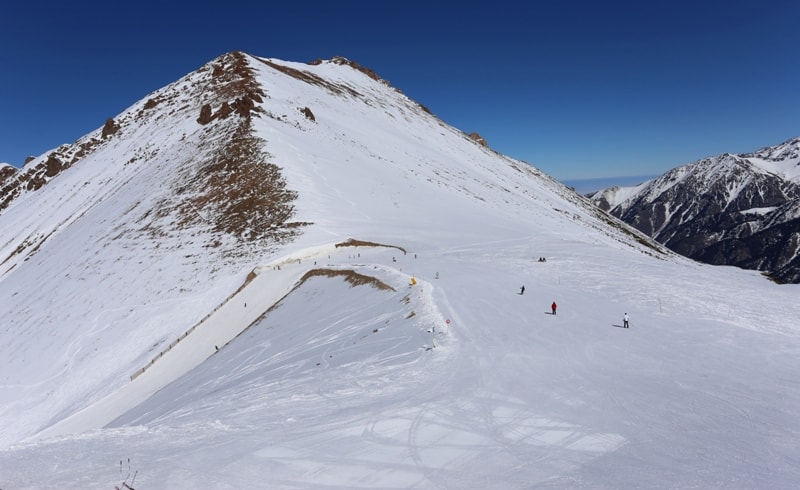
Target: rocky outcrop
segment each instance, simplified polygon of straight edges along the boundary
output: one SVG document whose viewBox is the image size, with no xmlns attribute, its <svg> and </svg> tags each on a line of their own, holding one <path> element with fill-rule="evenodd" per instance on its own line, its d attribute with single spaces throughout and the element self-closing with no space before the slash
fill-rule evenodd
<svg viewBox="0 0 800 490">
<path fill-rule="evenodd" d="M 471 139 L 480 145 L 488 148 L 488 144 L 486 140 L 478 133 L 477 132 L 473 132 L 469 134 L 469 138 Z"/>
<path fill-rule="evenodd" d="M 102 136 L 104 139 L 116 133 L 120 130 L 120 127 L 113 118 L 108 118 L 102 130 Z"/>
</svg>

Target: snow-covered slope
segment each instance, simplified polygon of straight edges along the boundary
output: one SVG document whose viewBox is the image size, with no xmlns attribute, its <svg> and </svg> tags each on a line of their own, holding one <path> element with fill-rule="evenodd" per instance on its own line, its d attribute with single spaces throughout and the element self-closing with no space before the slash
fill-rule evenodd
<svg viewBox="0 0 800 490">
<path fill-rule="evenodd" d="M 673 169 L 662 176 L 634 188 L 613 188 L 597 192 L 591 197 L 598 205 L 679 253 L 712 264 L 731 265 L 768 272 L 778 279 L 787 282 L 800 282 L 800 170 L 800 137 L 779 145 L 743 155 L 725 154 Z"/>
<path fill-rule="evenodd" d="M 111 488 L 125 484 L 137 488 L 295 488 L 746 487 L 780 487 L 797 480 L 800 388 L 797 287 L 780 287 L 751 272 L 700 265 L 671 253 L 529 165 L 495 153 L 477 139 L 451 127 L 369 71 L 343 58 L 304 64 L 229 53 L 146 98 L 83 139 L 36 158 L 5 180 L 0 228 L 0 488 Z M 616 328 L 625 312 L 631 314 L 631 329 Z"/>
</svg>

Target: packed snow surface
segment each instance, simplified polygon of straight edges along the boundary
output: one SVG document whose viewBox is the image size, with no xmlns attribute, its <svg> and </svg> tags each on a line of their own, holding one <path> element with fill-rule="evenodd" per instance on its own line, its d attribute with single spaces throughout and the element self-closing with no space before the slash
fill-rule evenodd
<svg viewBox="0 0 800 490">
<path fill-rule="evenodd" d="M 614 256 L 573 236 L 541 238 L 512 235 L 499 239 L 418 249 L 406 254 L 360 248 L 320 257 L 319 262 L 375 275 L 397 289 L 385 292 L 366 285 L 353 287 L 338 278 L 315 278 L 305 283 L 262 320 L 216 352 L 211 338 L 199 348 L 213 356 L 106 426 L 70 436 L 66 434 L 0 451 L 3 488 L 36 488 L 57 480 L 61 488 L 112 488 L 132 470 L 138 471 L 135 488 L 303 488 L 376 488 L 663 487 L 786 488 L 800 476 L 797 438 L 800 431 L 796 324 L 787 323 L 798 311 L 792 299 L 797 292 L 773 285 L 754 274 L 634 256 L 625 264 L 613 268 Z M 298 272 L 314 263 L 261 272 L 262 276 Z M 240 314 L 257 304 L 231 301 Z M 631 316 L 631 329 L 620 329 L 625 312 Z M 555 317 L 548 309 L 554 299 L 559 304 Z"/>
</svg>

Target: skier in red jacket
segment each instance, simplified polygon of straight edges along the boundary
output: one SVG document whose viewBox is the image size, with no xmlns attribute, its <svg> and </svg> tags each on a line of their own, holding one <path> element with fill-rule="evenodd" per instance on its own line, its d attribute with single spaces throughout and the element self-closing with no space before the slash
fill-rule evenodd
<svg viewBox="0 0 800 490">
<path fill-rule="evenodd" d="M 555 301 L 554 301 L 551 306 L 552 311 L 552 315 L 556 315 L 557 305 Z"/>
</svg>

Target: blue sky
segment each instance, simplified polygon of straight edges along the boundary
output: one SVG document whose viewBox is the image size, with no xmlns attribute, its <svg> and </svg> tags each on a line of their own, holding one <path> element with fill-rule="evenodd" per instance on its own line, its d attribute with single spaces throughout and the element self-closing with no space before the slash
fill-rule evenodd
<svg viewBox="0 0 800 490">
<path fill-rule="evenodd" d="M 14 2 L 3 7 L 0 25 L 0 160 L 20 167 L 26 156 L 37 155 L 83 136 L 149 93 L 177 79 L 226 52 L 238 49 L 254 55 L 303 62 L 340 55 L 366 66 L 460 130 L 480 133 L 496 151 L 527 161 L 560 180 L 622 176 L 653 175 L 706 156 L 753 151 L 800 135 L 800 36 L 797 29 L 800 1 L 592 1 L 486 2 L 467 4 L 410 1 L 274 2 L 144 2 Z"/>
</svg>

